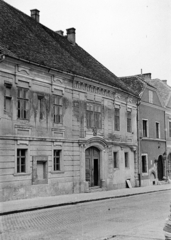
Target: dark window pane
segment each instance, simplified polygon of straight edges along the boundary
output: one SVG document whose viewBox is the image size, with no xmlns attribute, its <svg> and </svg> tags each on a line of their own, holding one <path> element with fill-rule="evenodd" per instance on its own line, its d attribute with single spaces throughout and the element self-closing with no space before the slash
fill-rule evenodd
<svg viewBox="0 0 171 240">
<path fill-rule="evenodd" d="M 26 172 L 26 151 L 28 150 L 24 149 L 17 149 L 17 173 Z"/>
</svg>

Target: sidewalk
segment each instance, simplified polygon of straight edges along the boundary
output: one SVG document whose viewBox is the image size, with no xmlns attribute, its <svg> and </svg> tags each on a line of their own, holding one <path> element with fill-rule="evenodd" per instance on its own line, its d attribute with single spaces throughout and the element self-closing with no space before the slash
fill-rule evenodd
<svg viewBox="0 0 171 240">
<path fill-rule="evenodd" d="M 156 192 L 161 191 L 171 190 L 171 184 L 165 184 L 163 185 L 157 185 L 144 187 L 128 188 L 115 190 L 105 191 L 86 193 L 72 194 L 68 195 L 64 195 L 45 197 L 34 198 L 30 199 L 26 199 L 11 201 L 0 203 L 0 215 L 2 215 L 19 212 L 26 211 L 36 210 L 39 209 L 53 207 L 62 206 L 80 203 L 102 200 L 115 198 L 124 197 L 141 194 Z"/>
</svg>

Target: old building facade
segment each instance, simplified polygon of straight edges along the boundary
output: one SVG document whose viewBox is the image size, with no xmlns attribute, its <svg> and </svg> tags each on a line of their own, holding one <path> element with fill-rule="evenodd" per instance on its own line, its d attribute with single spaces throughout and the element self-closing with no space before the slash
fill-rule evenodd
<svg viewBox="0 0 171 240">
<path fill-rule="evenodd" d="M 0 184 L 0 200 L 5 201 L 43 196 L 49 196 L 72 193 L 89 192 L 95 189 L 100 190 L 107 190 L 138 185 L 137 140 L 137 106 L 138 96 L 111 72 L 103 66 L 76 44 L 75 39 L 75 28 L 67 29 L 67 36 L 62 35 L 61 31 L 57 33 L 38 23 L 38 10 L 32 11 L 32 17 L 25 15 L 4 2 L 0 0 L 0 6 L 3 10 L 5 16 L 1 16 L 0 27 L 3 33 L 0 38 L 1 53 L 0 72 Z M 10 30 L 5 30 L 9 19 L 16 19 L 10 22 Z M 16 24 L 20 24 L 20 30 L 16 32 Z"/>
<path fill-rule="evenodd" d="M 138 123 L 137 121 L 138 129 L 138 135 L 137 135 L 139 154 L 139 174 L 140 186 L 144 186 L 154 184 L 158 184 L 158 181 L 165 179 L 167 171 L 166 170 L 166 142 L 165 119 L 165 109 L 161 98 L 158 93 L 156 88 L 150 83 L 151 79 L 151 74 L 143 74 L 141 75 L 133 76 L 122 78 L 125 82 L 127 84 L 131 85 L 134 90 L 138 93 L 141 99 L 139 103 L 138 110 Z"/>
<path fill-rule="evenodd" d="M 150 79 L 152 80 L 149 80 L 149 83 L 155 87 L 162 100 L 163 104 L 165 108 L 165 124 L 166 142 L 166 147 L 167 145 L 166 152 L 166 178 L 171 178 L 171 87 L 167 84 L 167 80 L 154 79 Z"/>
</svg>

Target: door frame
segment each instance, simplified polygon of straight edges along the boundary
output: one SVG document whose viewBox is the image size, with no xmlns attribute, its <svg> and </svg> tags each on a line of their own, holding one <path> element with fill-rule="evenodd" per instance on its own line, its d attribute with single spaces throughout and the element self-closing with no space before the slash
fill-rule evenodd
<svg viewBox="0 0 171 240">
<path fill-rule="evenodd" d="M 85 165 L 86 167 L 86 162 L 88 158 L 89 160 L 90 161 L 88 165 L 89 165 L 89 171 L 90 177 L 90 181 L 88 181 L 89 183 L 89 187 L 94 187 L 99 186 L 100 188 L 100 176 L 101 160 L 100 162 L 101 158 L 100 149 L 98 147 L 94 146 L 92 146 L 88 147 L 85 151 Z M 95 173 L 94 169 L 95 165 L 95 159 L 99 160 L 98 161 L 98 163 L 97 168 L 99 168 L 95 170 L 97 170 L 98 178 L 98 184 L 96 185 L 94 185 L 95 180 L 95 176 L 94 172 Z M 94 156 L 93 153 L 93 148 L 97 150 L 98 150 L 98 156 Z M 90 158 L 86 157 L 86 152 L 89 148 L 90 150 Z M 86 170 L 87 170 L 85 166 L 85 179 L 87 182 L 86 175 Z M 92 148 L 92 152 L 91 150 Z"/>
</svg>

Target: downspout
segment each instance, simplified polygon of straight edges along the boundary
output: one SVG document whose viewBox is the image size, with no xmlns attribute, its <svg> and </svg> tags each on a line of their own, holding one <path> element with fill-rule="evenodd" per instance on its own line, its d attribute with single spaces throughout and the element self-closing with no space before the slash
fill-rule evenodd
<svg viewBox="0 0 171 240">
<path fill-rule="evenodd" d="M 165 147 L 166 161 L 165 159 L 166 163 L 165 165 L 166 171 L 165 170 L 166 177 L 166 182 L 168 179 L 168 171 L 169 171 L 168 167 L 168 163 L 167 148 L 167 127 L 166 116 L 166 112 L 164 109 L 164 128 L 165 132 L 164 130 L 165 134 Z"/>
<path fill-rule="evenodd" d="M 138 175 L 139 187 L 141 187 L 141 162 L 140 160 L 141 158 L 140 153 L 141 155 L 140 148 L 140 138 L 139 129 L 140 125 L 139 114 L 139 106 L 141 102 L 142 101 L 138 100 L 137 105 L 137 140 L 138 146 L 137 151 L 138 155 L 137 153 L 138 161 Z"/>
</svg>

